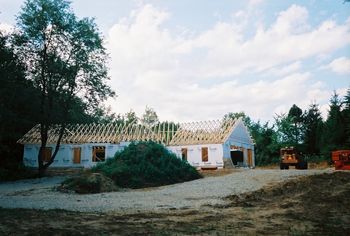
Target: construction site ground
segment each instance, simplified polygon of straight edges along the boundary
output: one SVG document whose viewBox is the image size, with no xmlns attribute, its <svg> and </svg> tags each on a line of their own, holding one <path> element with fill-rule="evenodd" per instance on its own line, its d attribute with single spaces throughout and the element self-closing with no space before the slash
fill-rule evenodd
<svg viewBox="0 0 350 236">
<path fill-rule="evenodd" d="M 222 204 L 208 204 L 195 208 L 176 208 L 158 209 L 135 212 L 122 211 L 100 212 L 80 212 L 54 209 L 50 210 L 0 208 L 0 235 L 108 235 L 112 234 L 119 235 L 347 235 L 350 231 L 350 171 L 334 171 L 329 169 L 312 175 L 302 175 L 281 181 L 273 181 L 256 190 L 225 196 Z M 206 172 L 205 175 L 218 180 L 223 176 L 235 174 L 227 170 L 223 172 Z M 266 173 L 270 173 L 269 169 Z"/>
</svg>

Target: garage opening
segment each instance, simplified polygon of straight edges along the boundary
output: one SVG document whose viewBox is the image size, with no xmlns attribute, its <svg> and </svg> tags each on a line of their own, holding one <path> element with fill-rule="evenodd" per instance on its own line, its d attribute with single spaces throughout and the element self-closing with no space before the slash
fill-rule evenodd
<svg viewBox="0 0 350 236">
<path fill-rule="evenodd" d="M 230 153 L 232 162 L 235 166 L 239 165 L 237 166 L 242 166 L 243 164 L 244 158 L 243 151 L 239 150 L 231 150 Z"/>
</svg>

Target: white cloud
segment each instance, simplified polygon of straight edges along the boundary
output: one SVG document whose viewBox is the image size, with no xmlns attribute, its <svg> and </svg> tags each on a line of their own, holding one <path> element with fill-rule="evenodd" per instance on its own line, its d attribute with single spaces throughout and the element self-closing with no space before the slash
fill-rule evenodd
<svg viewBox="0 0 350 236">
<path fill-rule="evenodd" d="M 268 29 L 258 28 L 253 38 L 245 39 L 241 33 L 235 30 L 234 24 L 224 23 L 219 23 L 212 29 L 197 37 L 193 47 L 201 47 L 207 49 L 207 54 L 200 64 L 206 65 L 205 75 L 214 76 L 228 76 L 237 75 L 245 71 L 250 70 L 259 71 L 292 62 L 331 52 L 348 44 L 350 40 L 350 25 L 338 25 L 332 21 L 324 21 L 321 25 L 314 29 L 308 30 L 309 26 L 306 22 L 307 16 L 307 12 L 305 8 L 299 7 L 294 5 L 285 11 L 280 13 L 275 23 Z"/>
<path fill-rule="evenodd" d="M 280 67 L 276 67 L 272 68 L 269 70 L 267 72 L 268 75 L 271 74 L 278 77 L 285 76 L 293 73 L 296 72 L 301 69 L 302 63 L 300 61 L 296 61 L 296 62 L 289 64 L 285 66 Z"/>
<path fill-rule="evenodd" d="M 335 72 L 339 74 L 350 74 L 350 59 L 345 57 L 341 57 L 336 59 L 335 59 L 326 67 L 328 68 Z"/>
<path fill-rule="evenodd" d="M 13 25 L 5 23 L 0 23 L 0 30 L 3 34 L 7 35 L 5 34 L 9 34 L 12 33 L 14 29 Z"/>
<path fill-rule="evenodd" d="M 313 79 L 312 74 L 299 72 L 304 59 L 325 55 L 348 44 L 350 39 L 350 24 L 337 24 L 333 21 L 325 21 L 312 29 L 308 24 L 308 12 L 306 8 L 294 5 L 278 14 L 276 21 L 267 28 L 260 26 L 252 37 L 246 38 L 243 26 L 240 22 L 217 22 L 212 28 L 197 34 L 185 29 L 184 34 L 176 34 L 164 26 L 171 13 L 156 8 L 150 5 L 143 5 L 113 26 L 109 31 L 107 47 L 112 59 L 111 66 L 112 84 L 119 96 L 112 104 L 116 112 L 124 113 L 133 108 L 140 116 L 147 105 L 155 109 L 162 120 L 169 119 L 178 121 L 212 119 L 219 118 L 229 111 L 245 111 L 255 119 L 271 119 L 273 114 L 286 111 L 294 102 L 305 109 L 312 100 L 323 104 L 328 100 L 330 93 L 325 85 Z M 245 81 L 245 75 L 249 74 L 258 78 L 263 74 L 271 73 L 278 79 Z"/>
<path fill-rule="evenodd" d="M 263 0 L 249 0 L 248 5 L 251 7 L 255 7 L 263 3 L 265 1 Z"/>
</svg>

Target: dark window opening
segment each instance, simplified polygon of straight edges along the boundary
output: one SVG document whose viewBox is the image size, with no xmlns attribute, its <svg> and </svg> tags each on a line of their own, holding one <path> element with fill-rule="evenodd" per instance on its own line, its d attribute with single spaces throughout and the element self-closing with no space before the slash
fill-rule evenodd
<svg viewBox="0 0 350 236">
<path fill-rule="evenodd" d="M 49 162 L 52 156 L 52 148 L 50 147 L 46 147 L 42 150 L 43 154 L 42 152 L 42 158 L 43 162 Z"/>
<path fill-rule="evenodd" d="M 187 161 L 187 152 L 188 154 L 187 150 L 188 152 L 187 148 L 182 148 L 181 151 L 181 156 L 183 161 Z"/>
<path fill-rule="evenodd" d="M 94 162 L 98 162 L 105 161 L 105 147 L 103 146 L 94 146 L 93 148 L 92 155 L 93 153 L 92 160 Z"/>
</svg>

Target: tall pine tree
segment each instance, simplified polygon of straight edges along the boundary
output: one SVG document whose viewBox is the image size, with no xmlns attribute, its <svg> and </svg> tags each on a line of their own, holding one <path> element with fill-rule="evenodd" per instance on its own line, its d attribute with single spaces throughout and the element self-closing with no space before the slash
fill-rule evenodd
<svg viewBox="0 0 350 236">
<path fill-rule="evenodd" d="M 313 103 L 309 107 L 307 111 L 305 111 L 304 120 L 304 138 L 305 152 L 308 154 L 314 155 L 318 155 L 320 154 L 321 142 L 323 123 L 321 113 L 317 104 Z"/>
<path fill-rule="evenodd" d="M 346 137 L 345 128 L 345 121 L 342 112 L 341 113 L 342 107 L 342 102 L 338 95 L 335 91 L 330 100 L 330 108 L 326 122 L 323 130 L 322 145 L 322 152 L 326 157 L 330 156 L 331 151 L 344 148 L 345 144 Z"/>
<path fill-rule="evenodd" d="M 344 118 L 345 126 L 345 132 L 346 138 L 345 143 L 347 148 L 350 149 L 350 88 L 348 88 L 346 96 L 344 98 L 344 109 L 342 113 Z"/>
</svg>

